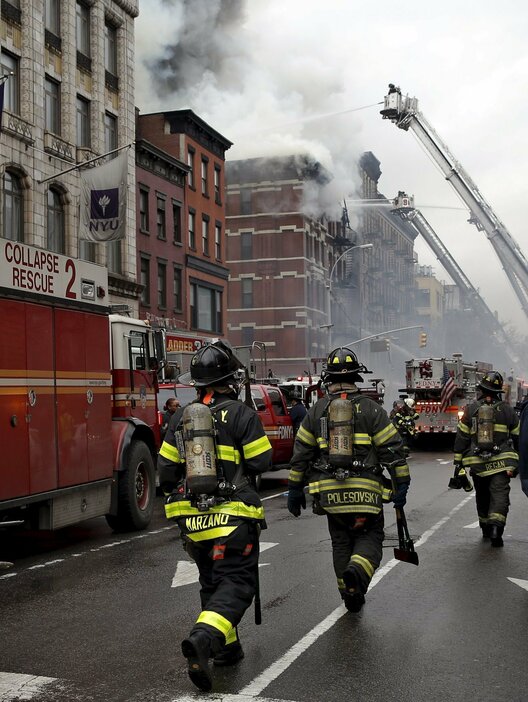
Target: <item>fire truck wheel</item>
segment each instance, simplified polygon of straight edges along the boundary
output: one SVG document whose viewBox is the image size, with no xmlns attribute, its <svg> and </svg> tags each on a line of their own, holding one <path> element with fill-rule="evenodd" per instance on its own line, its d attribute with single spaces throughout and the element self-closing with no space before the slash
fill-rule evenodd
<svg viewBox="0 0 528 702">
<path fill-rule="evenodd" d="M 151 521 L 154 506 L 155 492 L 155 469 L 151 453 L 146 444 L 141 441 L 132 441 L 128 453 L 127 464 L 124 470 L 119 473 L 118 492 L 118 506 L 117 515 L 107 515 L 106 519 L 110 527 L 116 531 L 128 531 L 145 529 Z"/>
</svg>

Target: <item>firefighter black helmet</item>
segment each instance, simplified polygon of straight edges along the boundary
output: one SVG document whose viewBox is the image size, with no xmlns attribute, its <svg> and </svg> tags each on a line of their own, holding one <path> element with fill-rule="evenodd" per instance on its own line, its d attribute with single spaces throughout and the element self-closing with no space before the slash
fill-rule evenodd
<svg viewBox="0 0 528 702">
<path fill-rule="evenodd" d="M 478 384 L 477 387 L 487 392 L 498 393 L 502 393 L 503 389 L 503 377 L 499 372 L 495 371 L 488 371 L 483 377 Z"/>
<path fill-rule="evenodd" d="M 236 373 L 241 367 L 240 363 L 227 343 L 219 341 L 204 346 L 193 355 L 190 365 L 190 372 L 182 375 L 179 379 L 180 383 L 193 385 L 196 387 L 203 387 L 217 385 L 223 382 L 233 380 Z"/>
<path fill-rule="evenodd" d="M 339 347 L 330 352 L 323 367 L 322 376 L 323 380 L 337 381 L 345 376 L 358 376 L 360 372 L 369 372 L 365 366 L 359 362 L 355 353 L 348 347 Z"/>
</svg>

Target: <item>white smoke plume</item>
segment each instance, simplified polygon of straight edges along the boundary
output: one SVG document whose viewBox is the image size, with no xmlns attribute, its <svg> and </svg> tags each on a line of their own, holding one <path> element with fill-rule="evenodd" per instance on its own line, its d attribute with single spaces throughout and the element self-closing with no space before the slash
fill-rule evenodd
<svg viewBox="0 0 528 702">
<path fill-rule="evenodd" d="M 280 3 L 272 6 L 265 0 L 251 0 L 251 14 L 247 13 L 247 0 L 141 0 L 139 17 L 136 23 L 137 85 L 136 102 L 141 112 L 190 108 L 234 144 L 227 154 L 228 160 L 255 157 L 305 155 L 318 161 L 334 176 L 332 181 L 313 192 L 309 208 L 312 212 L 340 218 L 343 199 L 357 193 L 359 184 L 357 164 L 361 151 L 358 138 L 359 124 L 349 110 L 351 104 L 342 73 L 335 70 L 341 52 L 343 63 L 351 47 L 328 45 L 318 24 L 298 32 L 281 23 Z M 302 14 L 302 2 L 292 0 Z"/>
</svg>

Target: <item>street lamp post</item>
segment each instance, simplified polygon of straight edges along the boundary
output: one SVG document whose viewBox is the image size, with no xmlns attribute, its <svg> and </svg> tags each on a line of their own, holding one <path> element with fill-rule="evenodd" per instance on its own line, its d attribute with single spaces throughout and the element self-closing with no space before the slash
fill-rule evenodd
<svg viewBox="0 0 528 702">
<path fill-rule="evenodd" d="M 334 262 L 329 274 L 327 286 L 328 292 L 328 311 L 327 316 L 328 320 L 328 324 L 321 326 L 328 327 L 328 351 L 331 351 L 332 339 L 332 329 L 333 325 L 332 318 L 332 293 L 333 289 L 332 285 L 333 281 L 333 276 L 337 265 L 342 258 L 349 252 L 355 249 L 364 249 L 373 247 L 373 243 L 365 243 L 367 244 L 354 245 L 349 247 L 338 256 Z"/>
</svg>

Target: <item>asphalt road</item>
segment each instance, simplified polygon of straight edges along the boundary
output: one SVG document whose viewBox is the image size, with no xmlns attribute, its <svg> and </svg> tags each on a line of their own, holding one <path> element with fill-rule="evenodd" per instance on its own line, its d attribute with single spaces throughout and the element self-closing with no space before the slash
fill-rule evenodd
<svg viewBox="0 0 528 702">
<path fill-rule="evenodd" d="M 446 489 L 452 472 L 450 452 L 416 452 L 410 460 L 412 480 L 406 513 L 420 560 L 419 567 L 393 560 L 396 532 L 392 506 L 386 507 L 386 554 L 368 593 L 366 605 L 358 615 L 346 612 L 335 588 L 326 520 L 306 510 L 298 520 L 287 513 L 282 472 L 262 484 L 269 528 L 262 533 L 261 578 L 263 624 L 255 627 L 251 608 L 239 628 L 246 658 L 234 668 L 215 671 L 214 694 L 201 693 L 190 683 L 179 647 L 199 612 L 196 572 L 180 545 L 176 529 L 163 518 L 161 499 L 150 530 L 137 534 L 113 535 L 102 518 L 53 534 L 0 534 L 0 560 L 13 560 L 14 567 L 0 572 L 0 701 L 29 700 L 41 702 L 170 702 L 207 698 L 225 702 L 311 701 L 339 702 L 343 700 L 437 702 L 526 702 L 528 698 L 528 638 L 525 633 L 528 616 L 528 503 L 517 480 L 512 481 L 512 503 L 503 549 L 494 549 L 479 536 L 473 495 Z"/>
</svg>

